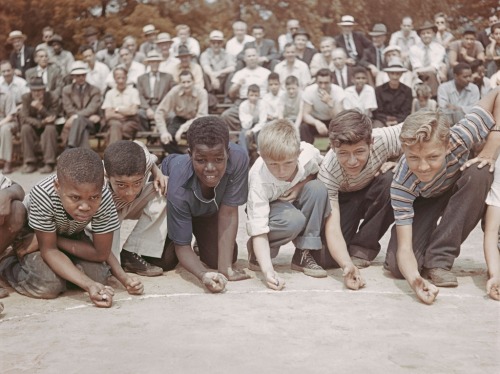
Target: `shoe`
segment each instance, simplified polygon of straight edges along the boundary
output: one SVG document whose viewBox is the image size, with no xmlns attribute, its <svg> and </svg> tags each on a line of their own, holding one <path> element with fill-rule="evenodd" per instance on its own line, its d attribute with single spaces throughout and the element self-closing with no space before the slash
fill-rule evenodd
<svg viewBox="0 0 500 374">
<path fill-rule="evenodd" d="M 11 174 L 13 172 L 11 164 L 11 162 L 5 162 L 3 167 L 2 172 L 4 175 Z"/>
<path fill-rule="evenodd" d="M 367 260 L 354 256 L 352 256 L 351 259 L 354 265 L 359 269 L 361 269 L 369 267 L 371 264 L 371 262 Z"/>
<path fill-rule="evenodd" d="M 121 260 L 121 264 L 124 270 L 128 272 L 135 273 L 139 275 L 151 277 L 158 276 L 163 274 L 163 269 L 159 267 L 150 264 L 139 255 L 135 253 L 124 250 L 122 250 L 120 256 Z"/>
<path fill-rule="evenodd" d="M 296 250 L 292 259 L 291 268 L 293 270 L 300 271 L 309 276 L 317 278 L 322 278 L 327 276 L 327 272 L 320 266 L 316 262 L 312 256 L 309 250 L 302 250 L 296 249 Z"/>
<path fill-rule="evenodd" d="M 24 174 L 30 174 L 36 171 L 37 169 L 35 165 L 31 164 L 25 164 L 21 170 L 21 173 Z"/>
<path fill-rule="evenodd" d="M 433 268 L 429 269 L 424 269 L 423 273 L 424 277 L 428 278 L 435 286 L 442 287 L 458 287 L 458 282 L 456 276 L 449 270 L 438 268 Z"/>
<path fill-rule="evenodd" d="M 39 168 L 39 173 L 44 174 L 49 174 L 53 172 L 54 171 L 54 167 L 53 166 L 49 164 L 45 164 L 40 170 Z"/>
<path fill-rule="evenodd" d="M 4 298 L 8 296 L 9 296 L 9 291 L 4 288 L 0 286 L 0 298 Z"/>
<path fill-rule="evenodd" d="M 261 271 L 260 267 L 253 250 L 252 238 L 251 238 L 247 241 L 248 259 L 248 269 L 252 271 Z"/>
</svg>

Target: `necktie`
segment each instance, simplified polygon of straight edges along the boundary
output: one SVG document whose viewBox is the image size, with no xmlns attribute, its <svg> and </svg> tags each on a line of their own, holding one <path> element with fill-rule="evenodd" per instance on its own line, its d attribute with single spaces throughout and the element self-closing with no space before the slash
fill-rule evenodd
<svg viewBox="0 0 500 374">
<path fill-rule="evenodd" d="M 430 46 L 426 45 L 424 47 L 424 53 L 423 64 L 425 68 L 431 64 L 430 58 L 430 54 L 429 47 Z"/>
<path fill-rule="evenodd" d="M 155 98 L 156 98 L 156 94 L 155 96 L 157 83 L 157 78 L 156 74 L 154 74 L 152 75 L 151 84 L 151 95 Z"/>
<path fill-rule="evenodd" d="M 341 83 L 341 87 L 344 88 L 345 88 L 345 81 L 343 76 L 342 71 L 338 71 L 338 75 L 340 79 L 339 82 Z"/>
<path fill-rule="evenodd" d="M 381 56 L 381 52 L 380 48 L 376 48 L 376 65 L 377 69 L 381 70 L 380 69 Z"/>
</svg>

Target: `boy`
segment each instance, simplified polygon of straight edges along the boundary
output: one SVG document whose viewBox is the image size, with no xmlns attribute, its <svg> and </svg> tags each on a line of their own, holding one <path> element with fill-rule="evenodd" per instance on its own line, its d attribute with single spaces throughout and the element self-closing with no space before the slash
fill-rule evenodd
<svg viewBox="0 0 500 374">
<path fill-rule="evenodd" d="M 142 143 L 123 140 L 112 144 L 105 149 L 104 156 L 104 166 L 108 181 L 107 185 L 113 198 L 120 222 L 126 219 L 138 221 L 120 252 L 120 229 L 114 232 L 112 253 L 121 259 L 121 264 L 125 271 L 145 276 L 157 276 L 163 274 L 163 268 L 152 265 L 142 256 L 157 258 L 161 257 L 167 233 L 166 214 L 166 201 L 165 196 L 167 179 L 155 164 L 157 157 L 151 154 Z M 150 174 L 155 178 L 153 182 L 148 181 Z"/>
<path fill-rule="evenodd" d="M 280 101 L 278 107 L 278 119 L 286 119 L 293 122 L 298 131 L 302 118 L 302 111 L 303 105 L 302 96 L 302 92 L 300 89 L 298 80 L 294 75 L 286 77 L 285 84 L 286 89 L 285 93 L 280 97 Z"/>
<path fill-rule="evenodd" d="M 495 300 L 500 300 L 500 258 L 499 243 L 500 221 L 500 158 L 497 158 L 495 165 L 494 179 L 486 200 L 487 208 L 485 219 L 484 242 L 484 251 L 489 277 L 486 286 L 486 291 L 491 298 Z"/>
<path fill-rule="evenodd" d="M 320 235 L 324 220 L 331 212 L 328 203 L 327 191 L 323 184 L 315 179 L 322 158 L 318 150 L 312 145 L 300 141 L 296 128 L 288 120 L 278 120 L 265 126 L 259 134 L 259 152 L 261 156 L 255 163 L 249 173 L 249 193 L 247 207 L 247 231 L 250 238 L 248 242 L 249 269 L 254 271 L 260 268 L 266 277 L 267 284 L 271 289 L 280 290 L 285 286 L 285 281 L 276 274 L 271 261 L 278 253 L 280 246 L 292 241 L 296 247 L 292 261 L 291 268 L 312 277 L 327 277 L 327 272 L 316 263 L 311 253 L 322 249 L 322 241 Z"/>
<path fill-rule="evenodd" d="M 253 84 L 248 87 L 247 100 L 242 102 L 239 108 L 239 118 L 242 128 L 239 137 L 239 144 L 244 150 L 248 152 L 249 146 L 255 142 L 257 134 L 265 124 L 267 120 L 267 106 L 260 98 L 260 89 L 258 85 Z"/>
<path fill-rule="evenodd" d="M 351 109 L 357 109 L 370 118 L 372 118 L 372 112 L 377 109 L 377 102 L 374 88 L 367 84 L 368 80 L 368 73 L 366 69 L 362 67 L 355 67 L 353 70 L 353 79 L 354 85 L 345 88 L 344 93 L 345 91 L 344 107 L 346 110 Z"/>
<path fill-rule="evenodd" d="M 114 292 L 111 287 L 102 285 L 108 280 L 110 266 L 112 273 L 125 287 L 130 294 L 142 294 L 143 286 L 139 280 L 126 274 L 111 251 L 113 231 L 119 228 L 119 223 L 111 194 L 104 185 L 104 170 L 99 156 L 93 151 L 83 148 L 75 148 L 64 151 L 58 159 L 57 175 L 52 175 L 38 183 L 31 191 L 26 200 L 29 227 L 34 230 L 36 239 L 30 245 L 30 249 L 25 251 L 21 260 L 13 256 L 5 258 L 0 264 L 0 274 L 16 291 L 27 296 L 46 299 L 55 298 L 66 289 L 66 280 L 86 290 L 92 302 L 99 307 L 111 307 Z M 93 236 L 92 240 L 85 236 L 84 229 L 90 223 L 92 224 Z"/>
<path fill-rule="evenodd" d="M 231 265 L 237 258 L 236 236 L 238 228 L 238 206 L 246 203 L 248 192 L 248 156 L 240 146 L 229 142 L 229 131 L 225 122 L 217 116 L 207 116 L 194 120 L 187 134 L 189 150 L 187 155 L 170 155 L 165 158 L 161 167 L 162 173 L 169 177 L 169 186 L 167 196 L 167 216 L 168 238 L 162 259 L 164 269 L 174 268 L 178 260 L 191 273 L 197 277 L 211 292 L 222 292 L 228 280 L 235 281 L 250 278 L 245 273 L 234 270 Z M 199 248 L 199 259 L 191 248 L 192 234 L 196 237 Z M 171 263 L 164 261 L 169 257 L 173 258 Z M 218 269 L 218 272 L 209 271 L 206 266 L 211 269 Z M 176 258 L 171 254 L 174 246 Z"/>
<path fill-rule="evenodd" d="M 283 91 L 280 85 L 280 75 L 274 72 L 268 75 L 268 92 L 264 94 L 262 99 L 266 106 L 267 117 L 267 121 L 271 121 L 277 119 L 278 114 L 278 108 L 280 99 L 283 95 Z"/>
<path fill-rule="evenodd" d="M 360 277 L 358 269 L 369 266 L 380 250 L 379 241 L 393 222 L 393 217 L 389 192 L 393 173 L 388 171 L 395 165 L 387 160 L 400 156 L 401 146 L 398 138 L 402 125 L 372 130 L 371 120 L 365 115 L 356 110 L 345 110 L 332 119 L 329 127 L 330 151 L 325 155 L 317 178 L 327 186 L 332 213 L 325 223 L 325 234 L 328 248 L 330 253 L 317 260 L 322 266 L 329 267 L 335 266 L 334 260 L 343 270 L 345 283 L 348 288 L 357 289 L 364 285 L 364 280 Z"/>
<path fill-rule="evenodd" d="M 391 200 L 394 211 L 396 226 L 393 230 L 387 251 L 384 267 L 398 277 L 404 277 L 422 302 L 431 305 L 438 293 L 438 287 L 455 287 L 459 284 L 451 271 L 454 260 L 460 254 L 460 246 L 484 214 L 484 203 L 492 181 L 492 174 L 485 168 L 471 167 L 461 173 L 459 169 L 471 163 L 467 161 L 471 148 L 488 136 L 485 147 L 478 157 L 482 161 L 480 165 L 493 162 L 488 159 L 496 157 L 499 141 L 499 133 L 493 132 L 489 135 L 490 130 L 496 129 L 495 120 L 500 122 L 500 100 L 497 89 L 489 94 L 478 103 L 465 118 L 450 128 L 444 114 L 427 111 L 420 111 L 411 115 L 405 120 L 400 136 L 404 154 L 397 167 L 391 189 Z M 421 272 L 425 276 L 430 279 L 431 284 L 421 276 Z"/>
</svg>

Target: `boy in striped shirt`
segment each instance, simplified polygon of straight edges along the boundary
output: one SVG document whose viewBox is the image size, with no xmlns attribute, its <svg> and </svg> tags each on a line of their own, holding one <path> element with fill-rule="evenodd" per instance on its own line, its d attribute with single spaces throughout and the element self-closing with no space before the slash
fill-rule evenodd
<svg viewBox="0 0 500 374">
<path fill-rule="evenodd" d="M 30 243 L 30 250 L 24 251 L 21 259 L 12 256 L 5 259 L 0 263 L 0 275 L 18 292 L 27 296 L 38 298 L 54 298 L 66 290 L 66 280 L 88 291 L 91 300 L 97 307 L 111 307 L 114 292 L 112 288 L 104 285 L 109 277 L 109 269 L 131 294 L 142 294 L 143 286 L 139 280 L 126 274 L 111 251 L 113 233 L 120 225 L 110 192 L 104 185 L 104 170 L 99 156 L 93 151 L 83 148 L 74 148 L 65 151 L 58 159 L 57 175 L 52 175 L 38 183 L 30 192 L 25 201 L 28 211 L 28 225 L 35 233 L 36 241 Z M 85 234 L 84 229 L 91 222 L 93 236 L 91 241 Z"/>
<path fill-rule="evenodd" d="M 492 166 L 497 154 L 500 135 L 497 131 L 490 134 L 490 130 L 496 130 L 495 122 L 500 121 L 500 91 L 496 90 L 486 96 L 459 122 L 450 128 L 444 115 L 429 111 L 419 111 L 409 116 L 404 122 L 400 137 L 404 153 L 396 169 L 391 189 L 391 199 L 396 223 L 388 248 L 384 267 L 395 275 L 406 279 L 421 301 L 431 305 L 438 293 L 437 287 L 455 287 L 459 284 L 451 271 L 454 260 L 459 254 L 461 244 L 478 223 L 485 211 L 485 200 L 492 182 L 492 172 L 482 167 L 488 163 Z M 468 161 L 470 151 L 473 146 L 489 137 L 484 148 L 475 160 Z M 479 167 L 465 168 L 476 161 L 480 161 Z M 431 284 L 421 276 L 421 273 L 431 280 Z"/>
</svg>

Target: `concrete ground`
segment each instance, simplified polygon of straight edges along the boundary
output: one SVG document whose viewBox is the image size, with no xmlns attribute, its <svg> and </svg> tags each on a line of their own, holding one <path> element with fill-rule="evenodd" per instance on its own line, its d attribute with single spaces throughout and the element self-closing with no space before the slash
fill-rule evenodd
<svg viewBox="0 0 500 374">
<path fill-rule="evenodd" d="M 453 269 L 459 280 L 459 288 L 442 290 L 432 307 L 419 303 L 405 280 L 396 280 L 383 270 L 384 250 L 376 259 L 372 266 L 361 271 L 367 282 L 367 287 L 356 292 L 344 289 L 340 270 L 330 270 L 328 278 L 314 279 L 290 270 L 289 266 L 293 252 L 291 244 L 282 248 L 275 262 L 277 271 L 282 273 L 287 285 L 284 291 L 278 292 L 267 289 L 260 274 L 246 269 L 246 233 L 241 209 L 238 239 L 240 250 L 237 266 L 252 275 L 252 279 L 229 284 L 225 293 L 214 295 L 207 292 L 196 279 L 180 267 L 157 278 L 141 278 L 145 285 L 145 295 L 132 297 L 122 289 L 117 289 L 112 309 L 100 309 L 93 306 L 82 291 L 70 291 L 55 300 L 35 300 L 13 293 L 3 301 L 6 310 L 0 315 L 0 373 L 212 373 L 419 373 L 500 373 L 500 303 L 489 299 L 485 293 L 486 273 L 482 247 L 482 231 L 478 226 L 463 245 L 462 252 Z M 28 189 L 42 177 L 38 174 L 27 176 L 14 173 L 12 178 Z M 127 221 L 122 228 L 129 232 L 133 223 Z M 389 238 L 385 236 L 382 245 L 383 249 Z"/>
</svg>

